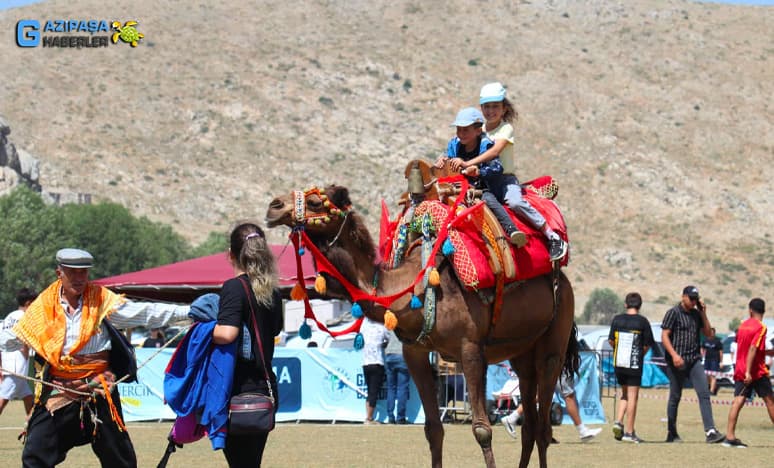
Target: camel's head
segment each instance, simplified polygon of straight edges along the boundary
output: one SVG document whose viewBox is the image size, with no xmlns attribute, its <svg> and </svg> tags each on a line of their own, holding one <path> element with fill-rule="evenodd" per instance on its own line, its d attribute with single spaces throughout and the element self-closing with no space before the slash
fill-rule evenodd
<svg viewBox="0 0 774 468">
<path fill-rule="evenodd" d="M 268 227 L 284 225 L 292 228 L 303 225 L 308 234 L 326 237 L 332 237 L 336 235 L 351 209 L 352 204 L 349 198 L 348 189 L 340 186 L 330 185 L 325 190 L 314 187 L 304 191 L 295 191 L 272 200 L 266 213 L 266 223 Z"/>
</svg>

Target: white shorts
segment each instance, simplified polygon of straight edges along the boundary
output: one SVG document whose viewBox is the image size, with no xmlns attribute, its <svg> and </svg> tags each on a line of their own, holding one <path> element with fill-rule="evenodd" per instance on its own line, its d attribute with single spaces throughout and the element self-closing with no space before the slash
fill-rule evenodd
<svg viewBox="0 0 774 468">
<path fill-rule="evenodd" d="M 9 375 L 5 375 L 0 383 L 0 399 L 11 400 L 20 400 L 27 396 L 31 396 L 32 392 L 26 380 L 20 377 Z"/>
<path fill-rule="evenodd" d="M 562 396 L 563 399 L 575 392 L 574 388 L 575 384 L 573 375 L 567 375 L 563 370 L 558 381 L 555 388 L 555 392 Z"/>
</svg>

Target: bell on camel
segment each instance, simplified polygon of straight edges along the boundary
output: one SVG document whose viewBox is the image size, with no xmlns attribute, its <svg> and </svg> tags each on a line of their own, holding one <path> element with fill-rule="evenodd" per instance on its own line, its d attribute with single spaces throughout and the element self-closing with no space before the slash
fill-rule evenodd
<svg viewBox="0 0 774 468">
<path fill-rule="evenodd" d="M 422 178 L 422 174 L 418 162 L 414 162 L 409 174 L 408 179 L 408 192 L 413 195 L 423 195 L 425 192 L 424 183 Z"/>
</svg>

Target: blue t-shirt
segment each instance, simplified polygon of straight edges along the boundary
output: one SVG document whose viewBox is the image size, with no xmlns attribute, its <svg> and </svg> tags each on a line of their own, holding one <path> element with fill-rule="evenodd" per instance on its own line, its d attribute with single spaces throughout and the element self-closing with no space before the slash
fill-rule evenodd
<svg viewBox="0 0 774 468">
<path fill-rule="evenodd" d="M 460 158 L 466 162 L 483 153 L 493 146 L 494 142 L 482 133 L 479 139 L 479 144 L 477 150 L 467 152 L 457 136 L 453 137 L 449 142 L 447 146 L 447 156 L 450 158 Z M 498 156 L 489 161 L 479 164 L 480 180 L 488 187 L 495 187 L 500 185 L 503 174 L 503 168 Z"/>
</svg>

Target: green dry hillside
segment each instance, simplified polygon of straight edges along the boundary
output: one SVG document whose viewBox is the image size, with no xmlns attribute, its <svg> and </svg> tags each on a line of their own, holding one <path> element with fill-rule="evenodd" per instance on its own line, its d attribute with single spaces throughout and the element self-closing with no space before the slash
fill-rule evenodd
<svg viewBox="0 0 774 468">
<path fill-rule="evenodd" d="M 41 159 L 41 183 L 47 190 L 84 192 L 124 204 L 137 214 L 168 223 L 188 239 L 198 243 L 212 230 L 226 231 L 234 219 L 262 216 L 273 195 L 332 181 L 349 187 L 356 205 L 376 231 L 380 198 L 392 204 L 405 186 L 402 170 L 411 158 L 436 158 L 454 132 L 449 126 L 458 108 L 476 104 L 480 85 L 496 79 L 506 84 L 519 112 L 517 152 L 521 180 L 550 173 L 561 183 L 558 202 L 565 212 L 572 240 L 572 261 L 567 270 L 582 301 L 594 288 L 609 287 L 622 294 L 635 289 L 655 305 L 644 312 L 657 319 L 688 282 L 699 285 L 720 330 L 757 294 L 772 300 L 772 202 L 774 139 L 771 97 L 774 93 L 774 9 L 671 0 L 587 1 L 338 0 L 293 2 L 208 0 L 204 2 L 137 0 L 120 5 L 96 0 L 52 0 L 0 13 L 0 113 L 11 127 L 10 141 Z M 137 20 L 145 38 L 137 49 L 121 44 L 102 49 L 23 49 L 15 46 L 15 23 L 19 18 Z M 284 242 L 285 231 L 273 232 L 273 241 Z"/>
</svg>

